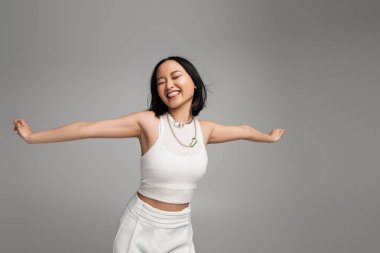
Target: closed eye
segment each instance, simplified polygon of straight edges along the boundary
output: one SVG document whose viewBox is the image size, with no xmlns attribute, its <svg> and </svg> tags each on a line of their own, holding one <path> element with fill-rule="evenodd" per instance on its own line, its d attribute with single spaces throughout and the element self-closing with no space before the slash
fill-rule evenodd
<svg viewBox="0 0 380 253">
<path fill-rule="evenodd" d="M 180 74 L 179 76 L 173 77 L 173 79 L 175 79 L 181 76 Z M 165 82 L 159 82 L 161 83 L 157 83 L 159 84 L 163 84 Z"/>
</svg>

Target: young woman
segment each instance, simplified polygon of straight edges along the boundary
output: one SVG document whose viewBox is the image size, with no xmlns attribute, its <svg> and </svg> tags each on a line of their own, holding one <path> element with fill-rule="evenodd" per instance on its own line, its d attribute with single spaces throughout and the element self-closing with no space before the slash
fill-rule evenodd
<svg viewBox="0 0 380 253">
<path fill-rule="evenodd" d="M 245 140 L 271 143 L 276 142 L 284 135 L 284 129 L 274 129 L 268 134 L 263 133 L 247 125 L 228 126 L 205 120 L 198 120 L 196 117 L 205 105 L 207 94 L 205 86 L 198 72 L 191 62 L 181 57 L 173 56 L 159 61 L 154 68 L 151 78 L 151 104 L 149 109 L 145 111 L 132 113 L 113 119 L 91 122 L 77 122 L 50 130 L 32 133 L 31 128 L 24 119 L 14 120 L 14 129 L 28 144 L 57 142 L 87 138 L 123 138 L 134 137 L 139 139 L 141 150 L 141 176 L 140 185 L 138 189 L 129 200 L 120 221 L 114 242 L 113 253 L 131 252 L 136 253 L 146 252 L 159 253 L 169 252 L 184 253 L 195 252 L 193 240 L 193 231 L 191 221 L 191 199 L 198 182 L 205 175 L 208 160 L 205 145 L 215 143 L 220 143 L 237 140 Z"/>
</svg>

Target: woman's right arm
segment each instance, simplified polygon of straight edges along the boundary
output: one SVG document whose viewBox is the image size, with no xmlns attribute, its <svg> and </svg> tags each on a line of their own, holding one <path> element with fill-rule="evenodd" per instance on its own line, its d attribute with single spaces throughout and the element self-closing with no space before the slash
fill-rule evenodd
<svg viewBox="0 0 380 253">
<path fill-rule="evenodd" d="M 14 120 L 15 126 L 15 130 L 17 130 L 19 135 L 29 144 L 60 142 L 88 138 L 118 138 L 139 137 L 140 133 L 140 125 L 139 121 L 140 117 L 144 115 L 144 112 L 136 112 L 116 118 L 92 122 L 88 122 L 80 121 L 65 125 L 54 129 L 32 133 L 31 129 L 24 119 Z"/>
</svg>

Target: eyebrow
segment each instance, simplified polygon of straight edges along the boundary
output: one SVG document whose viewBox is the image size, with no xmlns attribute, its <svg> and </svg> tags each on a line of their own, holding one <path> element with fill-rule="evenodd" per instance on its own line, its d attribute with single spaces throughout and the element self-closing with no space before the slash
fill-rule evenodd
<svg viewBox="0 0 380 253">
<path fill-rule="evenodd" d="M 176 72 L 181 72 L 178 70 L 176 70 L 170 73 L 171 74 L 172 74 Z M 164 77 L 161 77 L 163 76 L 159 77 L 156 79 L 156 81 Z"/>
</svg>

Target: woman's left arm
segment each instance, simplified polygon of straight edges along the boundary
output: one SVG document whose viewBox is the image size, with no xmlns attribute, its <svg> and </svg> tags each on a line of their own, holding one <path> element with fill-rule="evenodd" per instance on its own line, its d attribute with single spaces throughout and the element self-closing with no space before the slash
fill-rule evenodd
<svg viewBox="0 0 380 253">
<path fill-rule="evenodd" d="M 258 142 L 265 142 L 270 143 L 277 142 L 283 135 L 285 130 L 278 128 L 274 129 L 268 134 L 260 132 L 260 131 L 248 125 L 238 125 L 232 126 L 219 124 L 211 121 L 202 120 L 202 124 L 206 127 L 208 135 L 208 139 L 207 144 L 220 143 L 237 140 L 246 140 Z"/>
</svg>

